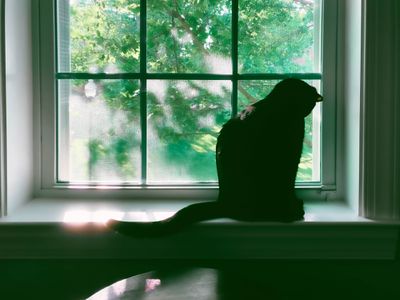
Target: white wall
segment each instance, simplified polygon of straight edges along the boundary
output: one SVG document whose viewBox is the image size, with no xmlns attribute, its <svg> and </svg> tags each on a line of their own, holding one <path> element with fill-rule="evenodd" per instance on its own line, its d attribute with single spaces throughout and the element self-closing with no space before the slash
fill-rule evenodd
<svg viewBox="0 0 400 300">
<path fill-rule="evenodd" d="M 7 212 L 9 213 L 32 197 L 33 181 L 33 140 L 32 136 L 33 132 L 32 91 L 32 57 L 31 34 L 31 0 L 7 0 L 5 3 L 5 28 L 6 50 L 5 56 L 6 64 L 6 104 L 7 120 L 6 124 L 7 128 L 7 174 L 6 178 L 7 182 Z"/>
<path fill-rule="evenodd" d="M 360 197 L 359 193 L 360 183 L 360 126 L 361 80 L 362 72 L 361 68 L 362 56 L 362 0 L 341 0 L 339 4 L 340 17 L 339 26 L 344 28 L 339 30 L 338 52 L 340 61 L 337 81 L 341 90 L 338 94 L 340 104 L 338 108 L 342 117 L 342 124 L 339 124 L 339 131 L 343 138 L 342 150 L 343 156 L 343 178 L 340 179 L 343 184 L 343 192 L 347 203 L 357 212 Z"/>
<path fill-rule="evenodd" d="M 400 0 L 364 0 L 366 7 L 365 30 L 365 48 L 363 64 L 364 78 L 362 110 L 363 126 L 361 149 L 362 168 L 361 195 L 363 202 L 361 209 L 362 215 L 370 218 L 396 220 L 400 220 L 400 108 L 400 61 L 399 57 L 400 49 Z"/>
<path fill-rule="evenodd" d="M 5 67 L 4 30 L 4 0 L 0 0 L 0 217 L 4 216 L 4 211 L 6 207 L 6 194 L 5 171 L 6 170 L 5 163 L 5 157 L 6 159 L 5 150 L 6 139 L 5 132 L 6 125 L 5 112 L 5 71 L 4 73 Z"/>
</svg>

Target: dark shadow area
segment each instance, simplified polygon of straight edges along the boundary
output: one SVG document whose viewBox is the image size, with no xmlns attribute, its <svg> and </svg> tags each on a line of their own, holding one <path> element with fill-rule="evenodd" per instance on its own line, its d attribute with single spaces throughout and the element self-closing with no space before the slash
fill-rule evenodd
<svg viewBox="0 0 400 300">
<path fill-rule="evenodd" d="M 115 260 L 10 260 L 0 262 L 0 286 L 2 293 L 2 299 L 56 299 L 60 300 L 85 299 L 100 290 L 122 279 L 148 272 L 155 271 L 162 280 L 162 284 L 167 285 L 173 282 L 179 290 L 179 282 L 184 280 L 198 268 L 210 268 L 216 270 L 217 278 L 216 285 L 210 288 L 215 290 L 217 295 L 215 299 L 348 299 L 399 299 L 398 279 L 400 278 L 400 266 L 399 261 L 347 261 L 340 260 L 328 261 L 271 261 L 267 260 L 247 261 L 137 261 Z"/>
<path fill-rule="evenodd" d="M 108 226 L 123 234 L 134 236 L 155 236 L 173 233 L 197 222 L 219 218 L 230 218 L 243 221 L 274 221 L 289 222 L 303 219 L 304 214 L 303 201 L 295 196 L 295 180 L 302 152 L 305 126 L 304 118 L 311 113 L 317 101 L 322 101 L 322 96 L 318 94 L 315 88 L 298 79 L 289 78 L 279 82 L 265 98 L 249 106 L 237 116 L 231 119 L 223 126 L 218 137 L 216 148 L 216 161 L 219 184 L 219 195 L 217 201 L 194 204 L 184 208 L 168 219 L 155 222 L 133 222 L 112 220 L 108 222 Z"/>
</svg>

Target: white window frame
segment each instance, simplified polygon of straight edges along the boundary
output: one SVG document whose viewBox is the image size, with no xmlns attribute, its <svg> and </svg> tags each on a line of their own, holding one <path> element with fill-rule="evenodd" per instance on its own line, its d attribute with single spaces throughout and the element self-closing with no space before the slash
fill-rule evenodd
<svg viewBox="0 0 400 300">
<path fill-rule="evenodd" d="M 178 199 L 216 199 L 218 192 L 218 186 L 152 186 L 109 186 L 61 184 L 56 181 L 56 84 L 55 75 L 56 71 L 55 58 L 55 12 L 53 0 L 33 0 L 33 8 L 34 32 L 33 36 L 34 50 L 34 69 L 35 87 L 34 96 L 36 105 L 40 106 L 36 115 L 35 139 L 41 140 L 36 146 L 35 152 L 39 153 L 35 162 L 35 194 L 39 197 L 50 197 L 61 198 L 66 197 L 97 198 Z M 337 178 L 342 169 L 340 164 L 341 160 L 340 156 L 341 138 L 337 133 L 337 124 L 341 117 L 337 112 L 336 103 L 337 88 L 337 38 L 338 16 L 338 0 L 322 1 L 322 76 L 323 84 L 321 88 L 324 98 L 322 113 L 323 122 L 321 132 L 322 139 L 321 146 L 321 185 L 296 184 L 297 193 L 306 200 L 322 200 L 341 199 L 340 190 L 337 186 Z"/>
</svg>

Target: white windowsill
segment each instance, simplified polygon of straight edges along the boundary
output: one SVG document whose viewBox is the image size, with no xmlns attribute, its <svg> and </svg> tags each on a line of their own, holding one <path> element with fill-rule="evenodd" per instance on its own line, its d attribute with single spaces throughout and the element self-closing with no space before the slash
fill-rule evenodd
<svg viewBox="0 0 400 300">
<path fill-rule="evenodd" d="M 109 230 L 100 222 L 106 212 L 131 212 L 130 219 L 152 220 L 163 217 L 190 203 L 181 201 L 155 202 L 150 203 L 125 201 L 112 202 L 100 201 L 61 201 L 37 199 L 28 203 L 9 216 L 0 220 L 0 259 L 40 258 L 69 259 L 86 259 L 90 258 L 115 259 L 394 259 L 396 252 L 396 248 L 399 232 L 399 224 L 391 222 L 378 222 L 358 217 L 349 207 L 340 203 L 315 203 L 307 204 L 305 221 L 290 223 L 259 222 L 255 223 L 239 222 L 227 219 L 221 219 L 199 223 L 184 231 L 174 235 L 160 238 L 146 238 L 138 239 L 122 236 Z M 67 221 L 89 221 L 81 223 L 68 223 Z"/>
<path fill-rule="evenodd" d="M 0 223 L 19 222 L 34 222 L 69 223 L 90 222 L 99 223 L 106 218 L 112 217 L 122 219 L 140 221 L 152 221 L 165 218 L 182 208 L 190 204 L 195 203 L 195 201 L 169 200 L 149 201 L 115 200 L 88 200 L 54 199 L 34 199 L 13 212 L 7 217 L 0 219 Z M 313 202 L 305 205 L 306 214 L 304 222 L 296 222 L 296 224 L 323 222 L 372 222 L 366 218 L 358 217 L 354 211 L 344 203 L 336 202 L 332 203 L 322 202 Z M 208 222 L 241 223 L 226 219 L 221 219 Z"/>
</svg>

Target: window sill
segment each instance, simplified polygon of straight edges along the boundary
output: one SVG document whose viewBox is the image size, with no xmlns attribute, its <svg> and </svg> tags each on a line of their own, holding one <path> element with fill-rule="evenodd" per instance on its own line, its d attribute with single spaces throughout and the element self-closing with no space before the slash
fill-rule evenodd
<svg viewBox="0 0 400 300">
<path fill-rule="evenodd" d="M 8 216 L 0 219 L 0 222 L 13 223 L 26 222 L 30 223 L 43 222 L 72 224 L 92 222 L 95 223 L 100 223 L 106 219 L 112 217 L 119 219 L 142 221 L 152 221 L 165 218 L 171 215 L 180 209 L 197 201 L 179 200 L 153 200 L 149 201 L 143 200 L 125 200 L 103 199 L 99 200 L 87 199 L 57 199 L 42 198 L 29 201 Z M 298 222 L 301 223 L 332 222 L 371 222 L 370 220 L 360 217 L 345 204 L 338 202 L 318 202 L 312 201 L 305 204 L 306 213 L 305 222 Z M 239 223 L 228 219 L 224 220 L 208 221 L 207 223 L 217 222 Z"/>
<path fill-rule="evenodd" d="M 307 204 L 305 221 L 286 224 L 269 222 L 259 223 L 248 223 L 222 219 L 200 223 L 180 233 L 167 237 L 151 239 L 137 239 L 125 237 L 110 231 L 101 223 L 105 213 L 128 212 L 127 219 L 153 220 L 170 214 L 189 203 L 167 201 L 147 203 L 126 201 L 110 202 L 55 201 L 37 199 L 28 203 L 13 214 L 0 220 L 0 259 L 11 258 L 43 258 L 66 259 L 94 258 L 133 259 L 394 259 L 400 224 L 374 221 L 358 217 L 346 205 L 339 203 L 315 203 Z"/>
</svg>

